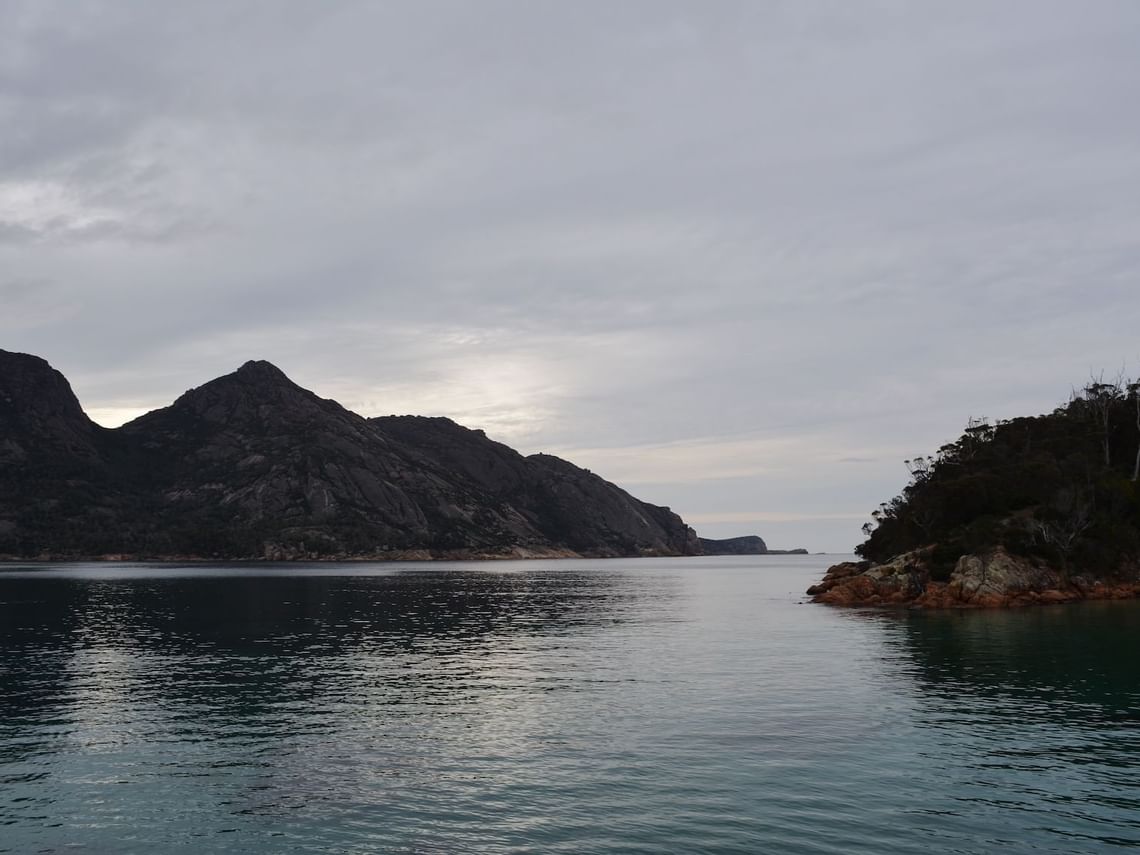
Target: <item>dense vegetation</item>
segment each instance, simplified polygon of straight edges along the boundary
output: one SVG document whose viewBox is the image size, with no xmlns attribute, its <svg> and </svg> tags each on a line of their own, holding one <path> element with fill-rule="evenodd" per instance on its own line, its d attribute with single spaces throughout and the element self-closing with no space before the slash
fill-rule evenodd
<svg viewBox="0 0 1140 855">
<path fill-rule="evenodd" d="M 1140 554 L 1140 383 L 1120 377 L 1110 383 L 1097 378 L 1051 414 L 990 423 L 987 419 L 971 419 L 961 439 L 941 447 L 935 455 L 906 461 L 912 480 L 897 497 L 881 505 L 864 529 L 868 539 L 855 550 L 860 556 L 878 563 L 910 550 L 933 545 L 933 577 L 946 578 L 960 555 L 1003 545 L 1013 553 L 1040 557 L 1064 572 L 1090 571 L 1112 575 L 1133 571 Z"/>
</svg>

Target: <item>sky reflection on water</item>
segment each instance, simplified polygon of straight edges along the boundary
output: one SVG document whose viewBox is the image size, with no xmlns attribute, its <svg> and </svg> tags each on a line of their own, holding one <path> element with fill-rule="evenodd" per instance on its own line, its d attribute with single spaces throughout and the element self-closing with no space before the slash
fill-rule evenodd
<svg viewBox="0 0 1140 855">
<path fill-rule="evenodd" d="M 1127 655 L 1140 639 L 1134 602 L 1000 613 L 855 612 L 802 604 L 800 594 L 827 560 L 811 557 L 404 567 L 262 568 L 253 576 L 226 568 L 87 568 L 0 572 L 0 675 L 0 852 L 72 847 L 81 852 L 283 851 L 500 852 L 544 851 L 875 852 L 1091 851 L 1140 841 L 1140 792 L 1130 771 L 1138 754 L 1137 681 Z"/>
</svg>

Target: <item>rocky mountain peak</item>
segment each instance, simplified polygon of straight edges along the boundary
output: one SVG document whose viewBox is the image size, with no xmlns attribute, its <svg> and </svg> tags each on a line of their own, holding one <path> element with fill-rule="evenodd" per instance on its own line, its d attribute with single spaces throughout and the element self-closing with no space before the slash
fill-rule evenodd
<svg viewBox="0 0 1140 855">
<path fill-rule="evenodd" d="M 262 422 L 270 418 L 275 421 L 303 421 L 317 411 L 342 410 L 338 405 L 320 398 L 296 384 L 282 371 L 270 362 L 259 360 L 246 362 L 238 369 L 184 393 L 167 410 L 170 416 L 189 417 L 215 423 L 236 425 L 253 421 Z"/>
<path fill-rule="evenodd" d="M 66 379 L 43 359 L 29 354 L 0 350 L 0 401 L 40 410 L 51 407 L 81 412 L 81 408 Z"/>
<path fill-rule="evenodd" d="M 33 355 L 0 350 L 0 436 L 11 454 L 16 456 L 39 447 L 61 449 L 83 456 L 93 455 L 92 438 L 97 429 L 84 413 L 68 381 L 46 361 Z"/>
<path fill-rule="evenodd" d="M 294 385 L 280 368 L 265 360 L 250 360 L 245 363 L 232 374 L 234 378 L 253 383 L 283 383 Z"/>
</svg>

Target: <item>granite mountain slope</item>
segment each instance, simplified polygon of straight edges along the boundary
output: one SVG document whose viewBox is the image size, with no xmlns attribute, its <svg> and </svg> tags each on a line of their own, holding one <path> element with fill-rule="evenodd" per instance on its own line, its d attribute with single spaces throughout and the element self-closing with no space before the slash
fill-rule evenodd
<svg viewBox="0 0 1140 855">
<path fill-rule="evenodd" d="M 124 554 L 152 557 L 288 558 L 338 556 L 451 556 L 695 554 L 701 550 L 694 532 L 669 509 L 646 504 L 591 472 L 549 455 L 526 456 L 447 419 L 400 416 L 367 419 L 298 386 L 268 362 L 248 362 L 235 372 L 186 392 L 172 404 L 110 431 L 86 417 L 65 378 L 38 357 L 0 351 L 0 554 L 25 557 Z"/>
</svg>

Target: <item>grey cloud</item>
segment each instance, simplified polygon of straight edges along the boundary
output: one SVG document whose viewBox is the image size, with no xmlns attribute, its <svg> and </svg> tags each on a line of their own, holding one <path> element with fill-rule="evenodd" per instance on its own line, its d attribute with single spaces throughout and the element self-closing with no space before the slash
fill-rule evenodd
<svg viewBox="0 0 1140 855">
<path fill-rule="evenodd" d="M 778 473 L 701 486 L 654 477 L 646 496 L 694 514 L 766 511 L 812 517 L 874 507 L 902 484 L 901 460 L 950 440 L 970 415 L 1006 416 L 1048 409 L 1092 368 L 1140 359 L 1135 341 L 1139 163 L 1140 7 L 1131 2 L 771 3 L 540 4 L 497 2 L 200 4 L 10 2 L 0 13 L 0 184 L 0 266 L 13 281 L 51 282 L 51 299 L 3 296 L 2 346 L 40 353 L 68 373 L 88 407 L 153 406 L 252 357 L 270 358 L 315 390 L 379 414 L 412 405 L 478 422 L 528 450 L 622 448 L 747 436 L 817 436 L 819 447 L 779 462 Z M 859 526 L 817 519 L 822 548 L 851 546 Z M 713 534 L 746 533 L 728 522 Z"/>
<path fill-rule="evenodd" d="M 24 244 L 36 240 L 37 234 L 35 230 L 27 226 L 17 223 L 12 223 L 0 221 L 0 245 L 7 244 Z"/>
</svg>

